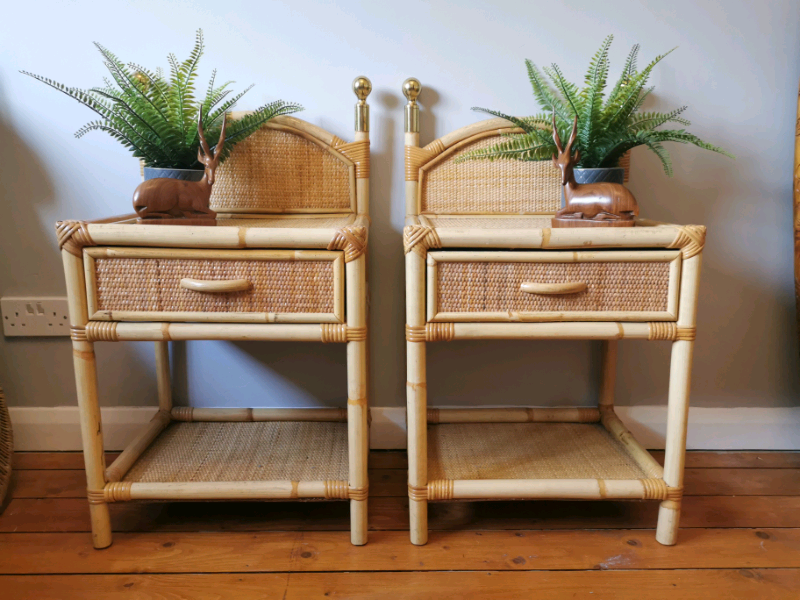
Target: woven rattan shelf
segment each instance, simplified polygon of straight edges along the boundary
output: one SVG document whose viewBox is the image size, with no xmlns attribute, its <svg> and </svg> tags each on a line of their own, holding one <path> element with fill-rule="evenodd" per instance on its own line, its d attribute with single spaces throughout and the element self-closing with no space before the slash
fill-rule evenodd
<svg viewBox="0 0 800 600">
<path fill-rule="evenodd" d="M 648 477 L 627 452 L 625 446 L 615 439 L 599 424 L 568 423 L 454 423 L 450 424 L 430 424 L 428 430 L 428 474 L 430 480 L 553 479 L 640 479 Z"/>
<path fill-rule="evenodd" d="M 167 425 L 124 473 L 126 458 L 119 465 L 113 464 L 106 470 L 107 483 L 102 492 L 102 501 L 193 499 L 211 500 L 236 499 L 347 499 L 367 493 L 348 487 L 348 425 L 343 422 L 271 421 L 249 422 L 174 422 Z"/>
<path fill-rule="evenodd" d="M 218 213 L 215 226 L 141 224 L 133 215 L 93 221 L 61 221 L 56 227 L 65 272 L 94 547 L 104 548 L 112 544 L 108 503 L 141 500 L 350 500 L 352 544 L 367 543 L 367 481 L 368 421 L 366 342 L 366 256 L 369 190 L 368 80 L 359 77 L 353 87 L 358 97 L 355 140 L 349 143 L 313 125 L 291 117 L 278 117 L 236 147 L 217 174 L 210 205 Z M 173 407 L 169 342 L 185 340 L 298 341 L 347 344 L 347 408 L 333 409 Z M 111 465 L 105 466 L 94 347 L 96 342 L 155 341 L 159 411 Z"/>
<path fill-rule="evenodd" d="M 483 161 L 456 162 L 461 153 L 496 142 L 514 129 L 509 121 L 494 119 L 470 125 L 419 147 L 418 82 L 406 85 L 406 225 L 403 238 L 406 257 L 406 310 L 410 536 L 415 545 L 427 542 L 427 502 L 436 500 L 551 499 L 636 499 L 661 501 L 656 539 L 667 546 L 676 543 L 681 501 L 691 365 L 695 334 L 696 300 L 706 227 L 663 224 L 640 219 L 630 228 L 551 228 L 551 217 L 561 206 L 560 182 L 549 162 Z M 427 392 L 426 344 L 473 339 L 600 339 L 603 361 L 598 408 L 430 408 Z M 614 412 L 617 341 L 632 339 L 672 342 L 665 466 L 660 466 L 634 438 Z"/>
<path fill-rule="evenodd" d="M 558 498 L 581 499 L 666 499 L 679 492 L 669 488 L 664 481 L 662 468 L 652 459 L 647 458 L 644 450 L 627 440 L 628 446 L 599 423 L 460 423 L 432 424 L 428 426 L 427 447 L 428 484 L 424 489 L 411 489 L 412 494 L 429 500 Z"/>
</svg>

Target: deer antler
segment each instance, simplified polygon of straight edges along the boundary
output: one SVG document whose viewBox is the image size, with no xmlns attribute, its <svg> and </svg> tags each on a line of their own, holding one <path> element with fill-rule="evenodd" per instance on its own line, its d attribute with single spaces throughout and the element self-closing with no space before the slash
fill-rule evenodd
<svg viewBox="0 0 800 600">
<path fill-rule="evenodd" d="M 571 154 L 573 144 L 576 138 L 577 132 L 578 119 L 577 114 L 574 119 L 573 127 L 566 147 L 566 153 Z"/>
<path fill-rule="evenodd" d="M 563 153 L 563 148 L 556 124 L 556 116 L 554 111 L 552 116 L 553 130 L 553 138 L 559 153 Z"/>
<path fill-rule="evenodd" d="M 213 156 L 205 138 L 202 123 L 202 109 L 200 109 L 198 117 L 198 133 L 200 142 L 200 146 L 198 149 L 198 160 L 204 164 L 213 157 Z"/>
<path fill-rule="evenodd" d="M 214 152 L 214 158 L 216 159 L 220 154 L 224 145 L 226 137 L 226 125 L 227 113 L 223 114 L 223 118 L 220 135 L 216 146 Z"/>
</svg>

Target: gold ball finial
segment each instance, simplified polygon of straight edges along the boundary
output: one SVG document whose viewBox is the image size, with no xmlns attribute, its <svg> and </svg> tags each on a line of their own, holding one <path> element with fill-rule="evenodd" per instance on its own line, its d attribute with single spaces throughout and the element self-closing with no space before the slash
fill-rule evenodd
<svg viewBox="0 0 800 600">
<path fill-rule="evenodd" d="M 353 90 L 357 97 L 361 101 L 365 101 L 372 90 L 372 86 L 371 82 L 367 77 L 363 76 L 358 76 L 353 82 Z"/>
<path fill-rule="evenodd" d="M 417 98 L 421 91 L 421 84 L 417 79 L 413 78 L 407 78 L 403 83 L 402 87 L 403 93 L 407 99 L 411 102 L 415 102 Z"/>
</svg>

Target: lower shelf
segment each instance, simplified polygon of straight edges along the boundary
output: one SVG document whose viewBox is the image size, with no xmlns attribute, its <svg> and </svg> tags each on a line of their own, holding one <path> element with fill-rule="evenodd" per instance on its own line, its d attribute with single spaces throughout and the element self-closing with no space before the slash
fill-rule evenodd
<svg viewBox="0 0 800 600">
<path fill-rule="evenodd" d="M 368 490 L 348 488 L 348 423 L 330 422 L 263 421 L 258 422 L 172 422 L 164 428 L 119 481 L 108 482 L 101 493 L 103 502 L 135 500 L 195 500 L 312 498 L 327 499 L 365 499 Z"/>
<path fill-rule="evenodd" d="M 331 422 L 172 422 L 135 463 L 122 480 L 130 482 L 217 482 L 282 480 L 299 481 L 348 479 L 348 457 L 347 424 Z"/>
<path fill-rule="evenodd" d="M 635 456 L 631 449 L 636 443 L 628 438 L 626 444 L 598 423 L 447 423 L 428 425 L 428 489 L 410 489 L 411 498 L 425 496 L 427 500 L 539 498 L 595 498 L 666 499 L 680 496 L 680 490 L 668 488 L 662 478 L 663 470 L 649 457 Z"/>
<path fill-rule="evenodd" d="M 428 476 L 430 480 L 439 479 L 639 479 L 649 477 L 627 453 L 625 447 L 613 438 L 602 425 L 595 423 L 466 423 L 430 425 L 428 431 Z"/>
</svg>

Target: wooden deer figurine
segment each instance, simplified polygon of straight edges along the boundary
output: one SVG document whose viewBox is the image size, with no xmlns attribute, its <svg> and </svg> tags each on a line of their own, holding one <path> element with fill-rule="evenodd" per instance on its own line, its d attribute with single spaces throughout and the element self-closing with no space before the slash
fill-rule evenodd
<svg viewBox="0 0 800 600">
<path fill-rule="evenodd" d="M 198 120 L 198 133 L 201 146 L 198 150 L 198 161 L 204 165 L 204 177 L 197 182 L 166 178 L 156 178 L 142 182 L 136 189 L 133 196 L 133 206 L 138 215 L 140 223 L 157 224 L 175 224 L 214 225 L 216 213 L 209 208 L 209 203 L 212 186 L 215 180 L 215 171 L 218 166 L 225 140 L 226 122 L 226 115 L 224 115 L 219 140 L 213 154 L 204 136 L 201 111 Z"/>
<path fill-rule="evenodd" d="M 580 149 L 572 155 L 572 148 L 576 138 L 578 120 L 576 116 L 567 145 L 563 147 L 558 133 L 554 113 L 553 118 L 553 137 L 559 153 L 552 158 L 555 166 L 561 170 L 564 189 L 565 207 L 557 212 L 552 220 L 552 227 L 586 227 L 593 226 L 616 227 L 634 226 L 634 217 L 639 215 L 638 205 L 632 193 L 620 183 L 602 182 L 587 184 L 576 184 L 573 169 L 580 159 Z"/>
</svg>

